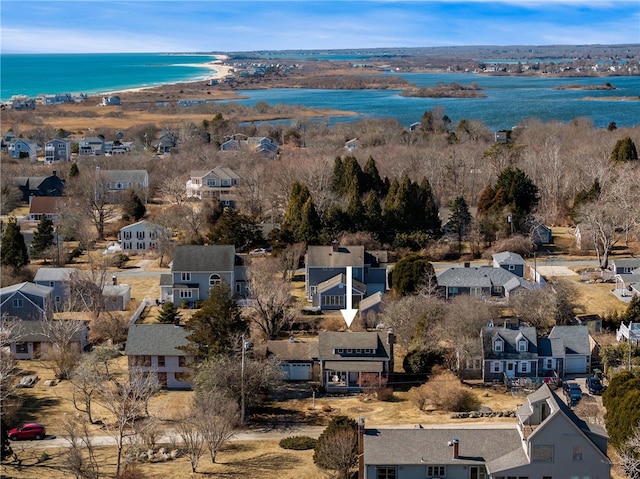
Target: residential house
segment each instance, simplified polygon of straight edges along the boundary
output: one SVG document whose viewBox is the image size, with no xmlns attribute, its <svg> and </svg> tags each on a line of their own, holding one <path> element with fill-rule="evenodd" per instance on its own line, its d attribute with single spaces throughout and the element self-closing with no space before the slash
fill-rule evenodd
<svg viewBox="0 0 640 479">
<path fill-rule="evenodd" d="M 21 158 L 28 158 L 31 160 L 37 160 L 37 155 L 38 147 L 36 142 L 28 139 L 18 138 L 7 146 L 8 151 L 11 157 L 16 159 Z"/>
<path fill-rule="evenodd" d="M 539 222 L 534 220 L 530 226 L 530 236 L 534 244 L 538 245 L 543 244 L 549 244 L 553 243 L 553 237 L 551 228 Z"/>
<path fill-rule="evenodd" d="M 146 170 L 97 170 L 104 180 L 107 190 L 113 192 L 124 191 L 132 189 L 138 192 L 143 202 L 147 203 L 149 186 L 149 176 Z"/>
<path fill-rule="evenodd" d="M 526 268 L 526 263 L 520 255 L 516 253 L 506 251 L 498 253 L 492 255 L 494 268 L 502 268 L 522 278 L 525 276 Z"/>
<path fill-rule="evenodd" d="M 53 318 L 53 309 L 52 298 L 53 288 L 49 286 L 44 286 L 29 282 L 23 282 L 9 286 L 0 288 L 0 309 L 4 315 L 24 320 L 48 320 Z"/>
<path fill-rule="evenodd" d="M 506 299 L 521 289 L 531 289 L 533 285 L 506 269 L 499 267 L 468 267 L 452 267 L 442 272 L 437 275 L 438 288 L 444 298 L 449 299 L 462 294 L 485 299 Z"/>
<path fill-rule="evenodd" d="M 413 132 L 419 130 L 421 125 L 421 122 L 415 122 L 409 125 L 409 131 Z"/>
<path fill-rule="evenodd" d="M 583 314 L 581 315 L 576 315 L 572 324 L 581 325 L 586 325 L 591 335 L 595 333 L 603 333 L 603 320 L 601 316 L 597 314 Z"/>
<path fill-rule="evenodd" d="M 292 337 L 287 340 L 271 340 L 267 342 L 267 348 L 266 353 L 267 357 L 275 357 L 279 362 L 284 375 L 284 379 L 288 381 L 310 381 L 319 377 L 318 353 L 318 343 L 314 341 L 297 340 Z"/>
<path fill-rule="evenodd" d="M 640 268 L 640 258 L 616 258 L 610 261 L 610 267 L 612 274 L 616 275 L 629 274 L 633 274 L 635 270 Z"/>
<path fill-rule="evenodd" d="M 484 383 L 507 382 L 517 378 L 535 378 L 541 376 L 540 371 L 538 343 L 535 327 L 526 327 L 512 328 L 489 325 L 481 329 L 481 339 L 483 355 L 482 376 Z"/>
<path fill-rule="evenodd" d="M 235 151 L 239 150 L 240 146 L 239 141 L 234 139 L 229 139 L 221 144 L 220 146 L 220 150 L 223 151 Z"/>
<path fill-rule="evenodd" d="M 84 156 L 99 156 L 104 155 L 105 151 L 105 142 L 104 138 L 95 136 L 97 137 L 87 137 L 83 138 L 78 141 L 78 154 Z"/>
<path fill-rule="evenodd" d="M 500 130 L 495 132 L 495 142 L 498 143 L 507 143 L 510 141 L 512 132 L 511 130 Z"/>
<path fill-rule="evenodd" d="M 594 345 L 587 326 L 585 325 L 577 326 L 573 325 L 571 326 L 554 326 L 548 336 L 549 339 L 562 341 L 563 348 L 561 357 L 563 366 L 559 371 L 560 376 L 564 378 L 568 374 L 583 374 L 591 372 L 591 364 Z"/>
<path fill-rule="evenodd" d="M 345 142 L 344 147 L 347 151 L 352 152 L 361 147 L 361 145 L 360 141 L 356 138 L 355 138 Z"/>
<path fill-rule="evenodd" d="M 71 157 L 71 144 L 70 140 L 64 139 L 54 139 L 45 143 L 45 164 L 51 164 L 56 161 L 69 161 Z"/>
<path fill-rule="evenodd" d="M 340 246 L 335 243 L 330 246 L 309 246 L 305 258 L 305 287 L 308 300 L 315 306 L 324 309 L 342 309 L 346 303 L 345 291 L 347 266 L 351 266 L 354 290 L 354 308 L 360 300 L 379 292 L 384 293 L 387 289 L 387 253 L 383 251 L 376 251 L 366 252 L 363 245 L 345 246 Z"/>
<path fill-rule="evenodd" d="M 177 147 L 177 140 L 175 135 L 169 134 L 164 134 L 157 140 L 153 144 L 155 149 L 158 154 L 162 154 L 169 153 L 173 149 Z"/>
<path fill-rule="evenodd" d="M 247 137 L 246 144 L 255 152 L 260 154 L 266 158 L 275 158 L 278 152 L 279 144 L 278 142 L 268 137 Z"/>
<path fill-rule="evenodd" d="M 578 417 L 546 384 L 527 397 L 527 402 L 516 410 L 516 424 L 487 428 L 479 427 L 463 428 L 420 426 L 411 429 L 383 428 L 366 429 L 364 417 L 359 421 L 360 467 L 362 479 L 406 479 L 429 478 L 466 479 L 551 478 L 610 478 L 611 462 L 607 455 L 608 437 L 603 427 L 588 423 Z"/>
<path fill-rule="evenodd" d="M 637 347 L 640 342 L 640 323 L 630 321 L 628 326 L 623 323 L 622 321 L 616 333 L 616 337 L 617 341 L 623 341 L 627 342 L 634 341 Z"/>
<path fill-rule="evenodd" d="M 24 321 L 20 326 L 20 336 L 15 340 L 10 340 L 8 345 L 11 352 L 15 358 L 19 360 L 46 359 L 50 353 L 54 348 L 52 341 L 51 327 L 53 323 L 49 321 Z M 69 346 L 69 352 L 73 348 L 78 352 L 82 352 L 88 344 L 88 329 L 85 322 L 84 326 L 81 323 L 71 336 Z M 77 321 L 66 319 L 57 319 L 55 323 L 63 321 Z"/>
<path fill-rule="evenodd" d="M 161 226 L 144 220 L 122 227 L 119 233 L 119 240 L 122 252 L 130 254 L 143 254 L 147 252 L 157 250 L 159 241 L 168 240 L 169 236 L 169 232 Z"/>
<path fill-rule="evenodd" d="M 66 199 L 61 197 L 49 196 L 31 196 L 29 199 L 29 211 L 26 216 L 26 220 L 36 222 L 41 220 L 43 216 L 45 216 L 52 221 L 55 222 L 59 219 L 64 204 Z"/>
<path fill-rule="evenodd" d="M 614 292 L 622 298 L 631 298 L 635 295 L 640 293 L 640 267 L 633 270 L 629 273 L 619 274 L 615 274 L 616 287 Z"/>
<path fill-rule="evenodd" d="M 34 110 L 36 107 L 36 101 L 34 98 L 30 98 L 24 95 L 15 95 L 10 98 L 10 105 L 13 110 Z"/>
<path fill-rule="evenodd" d="M 54 311 L 60 311 L 72 303 L 71 291 L 74 279 L 78 273 L 78 270 L 74 268 L 66 268 L 42 267 L 38 269 L 34 278 L 34 283 L 38 285 L 52 288 L 52 293 Z"/>
<path fill-rule="evenodd" d="M 180 305 L 184 302 L 191 304 L 209 299 L 209 290 L 214 286 L 224 282 L 230 286 L 232 294 L 246 297 L 245 267 L 241 258 L 237 255 L 233 245 L 179 245 L 175 248 L 173 259 L 170 265 L 171 284 L 167 285 L 161 278 L 161 298 L 167 298 L 175 304 Z"/>
<path fill-rule="evenodd" d="M 129 328 L 125 350 L 128 360 L 128 365 L 130 373 L 136 370 L 143 372 L 157 374 L 158 381 L 161 387 L 168 389 L 191 389 L 191 375 L 190 364 L 193 358 L 180 348 L 188 345 L 188 332 L 181 327 L 171 324 L 132 324 Z"/>
<path fill-rule="evenodd" d="M 66 182 L 57 176 L 57 172 L 53 170 L 51 175 L 47 177 L 14 177 L 13 182 L 18 188 L 22 194 L 22 201 L 28 202 L 31 196 L 62 196 Z"/>
<path fill-rule="evenodd" d="M 219 166 L 211 170 L 197 171 L 192 171 L 189 179 L 186 184 L 186 193 L 188 197 L 195 197 L 203 199 L 217 198 L 224 207 L 235 207 L 237 202 L 238 190 L 241 183 L 240 177 L 231 169 L 226 167 Z"/>
<path fill-rule="evenodd" d="M 361 381 L 371 382 L 373 377 L 382 384 L 393 370 L 394 337 L 392 331 L 364 332 L 320 332 L 318 338 L 319 381 L 324 386 L 327 392 L 338 392 L 359 391 L 362 387 Z"/>
<path fill-rule="evenodd" d="M 382 292 L 378 291 L 359 301 L 358 308 L 358 313 L 366 326 L 369 327 L 377 327 L 379 324 L 378 317 L 381 312 L 383 296 Z"/>
</svg>

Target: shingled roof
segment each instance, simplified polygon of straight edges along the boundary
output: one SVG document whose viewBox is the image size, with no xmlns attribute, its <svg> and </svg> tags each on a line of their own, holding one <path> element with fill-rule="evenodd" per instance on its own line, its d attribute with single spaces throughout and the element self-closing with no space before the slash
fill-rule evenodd
<svg viewBox="0 0 640 479">
<path fill-rule="evenodd" d="M 189 344 L 186 338 L 189 333 L 182 327 L 171 324 L 134 324 L 129 327 L 125 351 L 126 355 L 170 356 L 186 356 L 185 351 L 176 348 Z"/>
<path fill-rule="evenodd" d="M 172 266 L 172 272 L 233 272 L 235 263 L 235 246 L 231 245 L 180 245 L 175 248 Z"/>
</svg>

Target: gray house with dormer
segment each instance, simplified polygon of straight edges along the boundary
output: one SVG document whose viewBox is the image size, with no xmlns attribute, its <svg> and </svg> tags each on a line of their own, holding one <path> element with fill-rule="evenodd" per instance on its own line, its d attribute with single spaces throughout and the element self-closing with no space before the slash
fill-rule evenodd
<svg viewBox="0 0 640 479">
<path fill-rule="evenodd" d="M 309 246 L 305 258 L 305 288 L 308 300 L 316 307 L 323 309 L 343 309 L 346 304 L 346 278 L 347 266 L 351 266 L 353 283 L 352 293 L 355 306 L 360 300 L 379 292 L 384 293 L 387 289 L 387 253 L 383 251 L 366 251 L 363 245 L 340 246 L 336 244 L 329 246 Z"/>
<path fill-rule="evenodd" d="M 43 286 L 47 286 L 53 288 L 52 293 L 54 311 L 60 311 L 71 302 L 71 285 L 78 273 L 78 270 L 74 268 L 53 268 L 43 267 L 38 269 L 34 278 L 34 282 L 38 285 Z"/>
<path fill-rule="evenodd" d="M 169 276 L 161 275 L 161 298 L 172 301 L 175 305 L 180 305 L 184 302 L 191 304 L 209 299 L 209 290 L 214 286 L 224 283 L 229 285 L 232 293 L 241 296 L 246 296 L 245 266 L 240 256 L 236 255 L 235 246 L 231 245 L 180 245 L 175 248 L 173 259 L 171 263 Z"/>
<path fill-rule="evenodd" d="M 366 429 L 364 417 L 359 423 L 359 433 L 362 450 L 360 465 L 363 479 L 433 479 L 437 478 L 456 479 L 519 479 L 572 478 L 609 479 L 612 462 L 607 455 L 608 436 L 603 427 L 582 421 L 548 386 L 544 385 L 527 397 L 527 402 L 517 409 L 515 424 L 486 428 L 481 426 L 465 428 L 431 426 L 408 429 L 388 428 L 383 427 Z"/>
</svg>

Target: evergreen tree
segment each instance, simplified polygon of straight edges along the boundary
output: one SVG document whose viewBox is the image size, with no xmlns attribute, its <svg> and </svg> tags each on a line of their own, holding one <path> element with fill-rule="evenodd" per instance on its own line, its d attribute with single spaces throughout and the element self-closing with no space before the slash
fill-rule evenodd
<svg viewBox="0 0 640 479">
<path fill-rule="evenodd" d="M 34 234 L 32 242 L 32 252 L 35 257 L 38 257 L 54 244 L 55 238 L 53 221 L 43 214 Z"/>
<path fill-rule="evenodd" d="M 339 156 L 337 156 L 334 161 L 334 165 L 333 170 L 331 181 L 331 187 L 332 191 L 339 193 L 341 191 L 343 178 L 343 173 L 344 171 L 342 158 Z"/>
<path fill-rule="evenodd" d="M 69 178 L 76 178 L 80 173 L 78 166 L 76 162 L 73 162 L 70 167 L 69 174 L 68 173 Z"/>
<path fill-rule="evenodd" d="M 161 311 L 156 319 L 158 323 L 167 324 L 172 324 L 181 318 L 180 317 L 177 307 L 172 302 L 168 301 L 163 304 Z"/>
<path fill-rule="evenodd" d="M 470 229 L 472 221 L 472 217 L 467 204 L 463 196 L 458 196 L 452 200 L 450 205 L 451 211 L 448 220 L 451 230 L 455 232 L 459 247 L 458 251 L 460 255 L 463 240 Z"/>
<path fill-rule="evenodd" d="M 230 208 L 226 208 L 216 222 L 212 230 L 207 236 L 207 244 L 234 244 L 239 251 L 246 251 L 259 244 L 262 240 L 262 235 L 259 227 L 253 219 L 249 216 L 240 214 L 237 210 Z"/>
<path fill-rule="evenodd" d="M 362 193 L 373 191 L 380 195 L 384 192 L 384 183 L 380 176 L 374 159 L 370 156 L 365 164 L 363 171 L 363 178 Z"/>
<path fill-rule="evenodd" d="M 348 219 L 349 226 L 347 231 L 354 232 L 361 231 L 365 222 L 364 213 L 364 208 L 359 196 L 356 191 L 352 191 L 349 196 L 349 200 L 346 212 Z"/>
<path fill-rule="evenodd" d="M 418 210 L 422 212 L 423 216 L 422 220 L 416 223 L 417 227 L 416 230 L 423 230 L 427 232 L 432 236 L 437 237 L 441 236 L 441 221 L 439 215 L 439 210 L 434 198 L 432 189 L 427 178 L 424 177 L 419 188 L 419 193 L 418 197 L 420 202 Z"/>
<path fill-rule="evenodd" d="M 435 278 L 435 271 L 432 264 L 425 258 L 415 253 L 404 257 L 396 263 L 392 272 L 392 287 L 395 293 L 400 296 L 404 296 L 416 292 L 421 286 L 431 284 Z"/>
<path fill-rule="evenodd" d="M 130 188 L 126 199 L 122 206 L 123 214 L 122 216 L 125 221 L 138 221 L 143 218 L 146 213 L 146 208 L 144 204 L 140 198 L 134 190 Z"/>
<path fill-rule="evenodd" d="M 611 154 L 610 160 L 617 163 L 638 160 L 638 155 L 637 150 L 635 144 L 632 139 L 628 136 L 627 136 L 617 141 Z"/>
<path fill-rule="evenodd" d="M 370 191 L 365 197 L 363 205 L 364 213 L 364 230 L 374 233 L 379 234 L 383 228 L 382 217 L 382 211 L 379 197 L 374 191 Z"/>
<path fill-rule="evenodd" d="M 621 318 L 622 321 L 626 322 L 630 322 L 639 323 L 640 321 L 640 295 L 635 294 L 632 298 L 627 307 Z"/>
<path fill-rule="evenodd" d="M 309 196 L 303 206 L 301 212 L 300 222 L 295 232 L 294 236 L 295 242 L 305 242 L 309 244 L 316 242 L 319 235 L 321 224 L 320 219 L 310 196 Z"/>
<path fill-rule="evenodd" d="M 2 238 L 2 242 L 0 250 L 0 264 L 7 266 L 11 266 L 15 271 L 29 263 L 29 259 L 26 244 L 15 217 L 10 217 L 4 231 Z"/>
<path fill-rule="evenodd" d="M 241 314 L 237 301 L 232 296 L 230 286 L 225 282 L 211 287 L 209 294 L 209 299 L 203 303 L 201 309 L 194 314 L 185 324 L 184 329 L 190 333 L 187 337 L 189 344 L 182 348 L 199 359 L 204 359 L 231 353 L 240 335 L 246 332 L 247 325 Z"/>
<path fill-rule="evenodd" d="M 340 479 L 348 479 L 350 472 L 358 463 L 358 428 L 356 421 L 346 416 L 336 416 L 329 423 L 318 439 L 314 452 L 313 461 L 319 468 L 332 471 L 336 471 Z"/>
<path fill-rule="evenodd" d="M 574 197 L 574 201 L 570 213 L 570 217 L 575 223 L 578 212 L 580 206 L 586 203 L 589 203 L 598 199 L 601 193 L 601 187 L 597 178 L 596 178 L 593 183 L 589 190 L 581 190 L 576 193 Z"/>
<path fill-rule="evenodd" d="M 287 205 L 281 225 L 281 230 L 284 242 L 294 242 L 294 235 L 300 224 L 302 216 L 302 211 L 305 204 L 311 197 L 309 190 L 307 186 L 298 182 L 294 182 L 292 186 Z"/>
</svg>

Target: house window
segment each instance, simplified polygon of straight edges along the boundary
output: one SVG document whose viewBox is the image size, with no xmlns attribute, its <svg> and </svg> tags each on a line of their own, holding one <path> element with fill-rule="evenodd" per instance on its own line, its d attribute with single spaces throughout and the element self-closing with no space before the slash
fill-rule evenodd
<svg viewBox="0 0 640 479">
<path fill-rule="evenodd" d="M 216 185 L 216 180 L 214 179 L 208 179 L 207 182 L 207 186 L 211 187 L 215 187 Z"/>
<path fill-rule="evenodd" d="M 222 181 L 222 185 L 225 186 L 230 186 L 230 180 L 226 179 L 225 179 L 223 180 Z"/>
<path fill-rule="evenodd" d="M 22 308 L 23 306 L 23 299 L 13 299 L 13 307 L 16 308 Z"/>
<path fill-rule="evenodd" d="M 143 242 L 138 242 L 137 245 L 137 249 L 140 250 L 144 250 L 145 248 L 145 243 Z"/>
<path fill-rule="evenodd" d="M 529 373 L 530 371 L 530 363 L 525 361 L 519 363 L 519 372 L 524 373 Z"/>
<path fill-rule="evenodd" d="M 376 469 L 376 479 L 397 479 L 397 471 L 396 467 L 392 466 L 378 466 Z"/>
<path fill-rule="evenodd" d="M 491 371 L 494 373 L 498 373 L 502 372 L 502 365 L 500 361 L 494 361 L 493 363 L 492 361 Z"/>
<path fill-rule="evenodd" d="M 526 352 L 527 350 L 527 341 L 523 339 L 522 339 L 518 341 L 518 351 L 521 352 Z"/>
<path fill-rule="evenodd" d="M 554 462 L 554 446 L 550 445 L 532 445 L 531 460 L 533 462 L 541 462 L 550 463 Z"/>
<path fill-rule="evenodd" d="M 515 265 L 510 264 L 509 266 L 508 264 L 508 270 L 511 271 L 515 270 Z"/>
<path fill-rule="evenodd" d="M 581 446 L 574 446 L 573 449 L 573 454 L 572 456 L 574 461 L 582 461 L 583 459 L 583 450 Z"/>
<path fill-rule="evenodd" d="M 486 479 L 486 470 L 484 466 L 470 466 L 470 473 L 469 475 L 470 479 Z"/>
<path fill-rule="evenodd" d="M 130 242 L 124 242 L 123 247 L 123 249 L 127 250 L 131 250 L 132 248 L 132 243 Z"/>
<path fill-rule="evenodd" d="M 192 298 L 192 290 L 188 289 L 181 289 L 180 291 L 180 295 L 179 295 L 181 299 L 187 299 Z"/>
<path fill-rule="evenodd" d="M 150 231 L 149 234 L 149 238 L 154 240 L 157 239 L 158 233 L 157 231 Z"/>
<path fill-rule="evenodd" d="M 136 233 L 137 239 L 141 240 L 145 238 L 145 231 L 137 231 Z"/>
<path fill-rule="evenodd" d="M 119 182 L 118 181 L 115 185 L 115 189 L 123 189 L 123 183 Z"/>
<path fill-rule="evenodd" d="M 555 360 L 551 358 L 547 358 L 545 361 L 545 368 L 549 370 L 553 370 L 555 366 L 554 361 Z"/>
<path fill-rule="evenodd" d="M 165 356 L 158 356 L 158 367 L 165 367 Z"/>
<path fill-rule="evenodd" d="M 235 292 L 239 294 L 242 292 L 242 287 L 241 283 L 236 283 L 235 286 Z"/>
<path fill-rule="evenodd" d="M 211 287 L 216 286 L 221 284 L 221 279 L 220 275 L 216 274 L 212 274 L 209 279 L 209 286 Z"/>
<path fill-rule="evenodd" d="M 28 344 L 24 342 L 20 342 L 22 343 L 16 343 L 16 353 L 19 354 L 24 354 L 28 353 Z"/>
<path fill-rule="evenodd" d="M 494 351 L 497 352 L 502 352 L 504 348 L 504 345 L 502 340 L 498 340 L 494 341 Z"/>
<path fill-rule="evenodd" d="M 186 357 L 182 356 L 179 356 L 178 359 L 178 366 L 183 368 L 186 367 Z"/>
<path fill-rule="evenodd" d="M 61 301 L 61 297 L 59 296 L 55 296 L 55 303 L 59 304 Z"/>
<path fill-rule="evenodd" d="M 181 273 L 181 281 L 191 281 L 191 273 L 189 272 L 185 272 Z"/>
<path fill-rule="evenodd" d="M 124 231 L 123 234 L 123 239 L 128 240 L 132 238 L 132 232 L 130 231 Z"/>
<path fill-rule="evenodd" d="M 492 289 L 492 293 L 495 295 L 502 295 L 503 293 L 503 287 L 501 286 L 493 286 Z"/>
<path fill-rule="evenodd" d="M 438 476 L 436 477 L 444 476 L 446 475 L 445 470 L 445 466 L 428 466 L 427 469 L 427 477 L 431 477 Z"/>
</svg>

